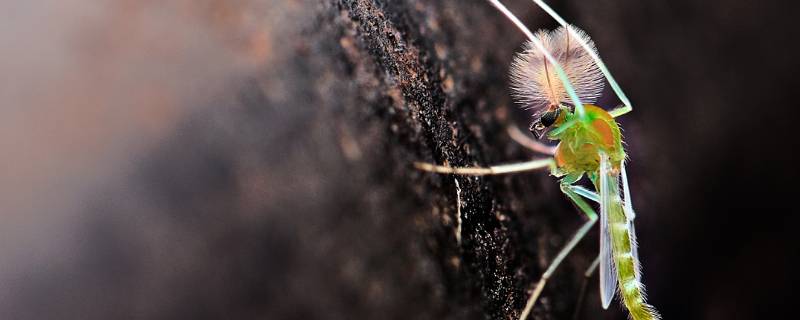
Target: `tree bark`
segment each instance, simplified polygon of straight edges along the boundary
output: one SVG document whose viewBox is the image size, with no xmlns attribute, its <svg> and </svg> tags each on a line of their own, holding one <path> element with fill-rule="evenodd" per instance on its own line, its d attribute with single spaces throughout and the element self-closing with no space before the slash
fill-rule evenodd
<svg viewBox="0 0 800 320">
<path fill-rule="evenodd" d="M 278 263 L 286 273 L 272 276 L 304 289 L 285 296 L 280 310 L 304 310 L 304 318 L 351 319 L 462 319 L 467 318 L 516 319 L 540 274 L 583 219 L 559 193 L 556 182 L 546 171 L 499 177 L 460 177 L 419 172 L 411 167 L 414 161 L 470 166 L 529 160 L 533 155 L 511 141 L 505 130 L 516 107 L 511 103 L 507 89 L 509 61 L 523 37 L 486 3 L 455 1 L 381 1 L 359 0 L 328 3 L 315 7 L 313 23 L 287 39 L 274 47 L 291 48 L 275 56 L 265 88 L 266 96 L 256 98 L 249 108 L 268 114 L 259 119 L 237 119 L 236 123 L 251 122 L 271 139 L 264 152 L 268 158 L 266 185 L 269 201 L 263 209 L 268 220 L 296 245 L 279 244 L 293 256 Z M 594 257 L 595 246 L 583 246 L 562 267 L 546 289 L 533 314 L 533 319 L 566 319 L 574 309 L 583 269 Z M 291 92 L 276 100 L 278 87 L 287 88 Z"/>
</svg>

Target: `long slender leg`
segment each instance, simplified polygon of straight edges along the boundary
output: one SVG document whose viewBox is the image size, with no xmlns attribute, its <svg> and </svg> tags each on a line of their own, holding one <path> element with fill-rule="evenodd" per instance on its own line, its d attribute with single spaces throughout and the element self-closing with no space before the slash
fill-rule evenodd
<svg viewBox="0 0 800 320">
<path fill-rule="evenodd" d="M 609 112 L 610 115 L 615 118 L 628 113 L 628 112 L 632 111 L 632 107 L 628 105 L 623 104 L 610 111 Z"/>
<path fill-rule="evenodd" d="M 574 186 L 563 184 L 561 186 L 562 192 L 589 218 L 565 246 L 555 257 L 541 277 L 520 316 L 520 320 L 526 319 L 530 313 L 538 298 L 542 292 L 547 281 L 552 275 L 563 260 L 573 249 L 577 244 L 588 232 L 598 219 L 596 212 L 591 207 L 588 203 L 581 198 L 579 194 L 572 190 Z"/>
<path fill-rule="evenodd" d="M 596 271 L 599 265 L 600 259 L 599 254 L 594 260 L 590 266 L 585 272 L 580 291 L 576 305 L 576 309 L 573 316 L 574 320 L 577 320 L 580 315 L 580 312 L 583 305 L 583 300 L 585 296 L 586 290 L 588 286 L 589 279 Z M 597 193 L 580 186 L 570 185 L 569 187 L 574 191 L 585 198 L 593 201 L 597 203 L 600 203 L 599 195 Z"/>
<path fill-rule="evenodd" d="M 478 176 L 487 175 L 493 175 L 522 172 L 554 167 L 556 162 L 551 158 L 545 158 L 543 159 L 538 159 L 525 162 L 516 163 L 492 166 L 488 167 L 457 167 L 441 166 L 427 163 L 417 162 L 414 163 L 415 167 L 420 170 L 432 172 L 449 174 L 472 175 Z"/>
<path fill-rule="evenodd" d="M 600 259 L 599 254 L 594 260 L 590 266 L 584 273 L 584 278 L 581 287 L 576 305 L 576 308 L 573 317 L 574 320 L 578 320 L 582 307 L 589 281 L 592 276 L 596 271 L 599 265 Z"/>
<path fill-rule="evenodd" d="M 589 200 L 590 200 L 599 204 L 600 202 L 599 195 L 595 192 L 587 189 L 581 186 L 569 185 L 568 187 L 574 192 Z"/>
<path fill-rule="evenodd" d="M 510 137 L 516 142 L 529 150 L 551 156 L 555 154 L 556 147 L 547 145 L 529 137 L 530 136 L 524 133 L 515 125 L 510 125 L 507 127 L 507 131 Z"/>
</svg>

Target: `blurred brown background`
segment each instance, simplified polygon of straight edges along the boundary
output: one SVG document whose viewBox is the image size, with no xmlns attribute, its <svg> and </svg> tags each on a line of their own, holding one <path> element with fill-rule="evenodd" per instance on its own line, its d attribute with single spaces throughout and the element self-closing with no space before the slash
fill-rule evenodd
<svg viewBox="0 0 800 320">
<path fill-rule="evenodd" d="M 529 121 L 508 98 L 508 64 L 524 37 L 484 1 L 282 1 L 262 0 L 142 1 L 44 0 L 0 3 L 0 214 L 0 319 L 515 319 L 535 279 L 582 220 L 545 173 L 475 179 L 430 175 L 412 171 L 411 161 L 446 161 L 459 165 L 500 163 L 531 157 L 504 134 L 506 123 Z M 793 201 L 797 134 L 793 131 L 797 32 L 787 3 L 732 1 L 549 1 L 559 13 L 591 34 L 607 64 L 635 105 L 634 112 L 621 118 L 631 160 L 629 168 L 648 298 L 667 319 L 773 319 L 789 311 L 798 245 L 793 228 L 800 222 Z M 554 276 L 533 316 L 537 319 L 568 319 L 574 310 L 581 276 L 598 249 L 593 233 Z M 531 1 L 506 2 L 533 30 L 556 26 Z M 582 314 L 584 319 L 626 319 L 626 313 L 615 304 L 607 311 L 600 310 L 594 278 Z M 462 244 L 456 243 L 456 180 L 463 200 Z M 615 102 L 608 97 L 600 103 L 609 108 Z"/>
</svg>

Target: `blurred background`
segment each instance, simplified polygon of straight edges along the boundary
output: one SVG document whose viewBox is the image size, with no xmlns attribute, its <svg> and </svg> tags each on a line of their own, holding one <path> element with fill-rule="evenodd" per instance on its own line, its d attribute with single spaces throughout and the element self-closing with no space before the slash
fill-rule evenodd
<svg viewBox="0 0 800 320">
<path fill-rule="evenodd" d="M 536 278 L 581 220 L 546 173 L 462 180 L 413 172 L 411 161 L 483 164 L 523 160 L 531 156 L 505 136 L 504 124 L 530 121 L 509 98 L 507 68 L 524 37 L 486 2 L 478 0 L 331 1 L 219 0 L 129 1 L 45 0 L 2 2 L 0 9 L 0 319 L 514 319 Z M 783 319 L 799 276 L 793 271 L 800 249 L 794 228 L 800 224 L 794 200 L 798 135 L 795 129 L 798 33 L 788 3 L 735 1 L 547 1 L 568 20 L 587 31 L 636 109 L 620 119 L 631 160 L 629 169 L 648 299 L 669 319 Z M 569 319 L 574 311 L 582 272 L 596 253 L 596 235 L 585 241 L 559 272 L 532 318 Z M 533 30 L 557 25 L 530 1 L 510 0 L 506 4 Z M 627 319 L 620 306 L 601 310 L 594 278 L 581 314 L 584 319 Z M 465 207 L 461 226 L 456 203 L 462 194 Z M 464 231 L 463 243 L 454 236 L 460 225 Z M 614 105 L 608 96 L 600 104 Z"/>
</svg>

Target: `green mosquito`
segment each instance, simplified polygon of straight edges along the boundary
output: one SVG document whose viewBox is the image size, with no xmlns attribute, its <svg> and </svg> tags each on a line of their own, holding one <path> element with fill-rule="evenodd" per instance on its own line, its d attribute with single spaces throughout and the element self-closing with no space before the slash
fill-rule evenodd
<svg viewBox="0 0 800 320">
<path fill-rule="evenodd" d="M 625 169 L 626 154 L 623 147 L 620 127 L 614 119 L 632 110 L 631 104 L 598 55 L 593 43 L 587 34 L 568 23 L 541 0 L 532 0 L 562 26 L 552 32 L 540 31 L 534 34 L 498 0 L 487 0 L 526 35 L 529 41 L 525 44 L 523 52 L 516 56 L 511 68 L 512 90 L 517 101 L 535 111 L 531 132 L 537 139 L 546 138 L 559 142 L 555 149 L 524 135 L 517 129 L 510 132 L 513 139 L 535 151 L 550 156 L 525 162 L 484 167 L 453 167 L 421 163 L 414 164 L 418 169 L 438 173 L 468 175 L 495 175 L 545 169 L 560 180 L 560 190 L 589 218 L 556 256 L 536 285 L 519 319 L 527 318 L 548 280 L 563 260 L 599 219 L 596 211 L 586 200 L 598 203 L 600 208 L 600 254 L 586 273 L 587 277 L 600 265 L 600 295 L 603 308 L 607 308 L 618 291 L 624 305 L 634 320 L 649 320 L 660 319 L 658 312 L 645 301 L 633 221 L 635 217 Z M 608 111 L 592 104 L 601 94 L 605 79 L 622 103 L 621 107 Z M 585 176 L 594 188 L 594 192 L 577 184 Z"/>
</svg>

